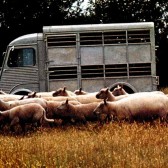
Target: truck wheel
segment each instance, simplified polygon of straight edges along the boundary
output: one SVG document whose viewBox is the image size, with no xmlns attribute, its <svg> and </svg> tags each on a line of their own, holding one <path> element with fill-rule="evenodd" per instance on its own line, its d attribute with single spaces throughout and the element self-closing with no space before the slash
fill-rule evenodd
<svg viewBox="0 0 168 168">
<path fill-rule="evenodd" d="M 19 95 L 27 95 L 32 92 L 31 90 L 27 89 L 17 89 L 19 90 L 15 90 L 11 92 L 10 93 L 10 94 Z"/>
</svg>

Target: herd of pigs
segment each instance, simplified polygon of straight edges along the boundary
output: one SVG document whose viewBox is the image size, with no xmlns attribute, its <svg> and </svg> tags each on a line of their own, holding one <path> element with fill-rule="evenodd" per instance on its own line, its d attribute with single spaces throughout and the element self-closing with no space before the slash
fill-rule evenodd
<svg viewBox="0 0 168 168">
<path fill-rule="evenodd" d="M 101 91 L 90 93 L 86 92 L 81 89 L 73 91 L 67 90 L 66 87 L 61 88 L 55 91 L 47 92 L 32 92 L 25 96 L 19 95 L 13 95 L 0 91 L 0 129 L 3 130 L 4 126 L 8 124 L 10 131 L 15 132 L 16 130 L 15 128 L 18 124 L 23 131 L 25 131 L 25 126 L 30 123 L 34 127 L 42 126 L 46 124 L 52 126 L 59 120 L 63 124 L 70 123 L 74 124 L 79 123 L 86 124 L 91 121 L 101 123 L 101 124 L 114 121 L 120 121 L 125 120 L 129 122 L 140 121 L 153 121 L 158 119 L 162 122 L 167 122 L 168 118 L 168 96 L 161 91 L 145 92 L 141 92 L 129 94 L 122 88 L 124 87 L 118 85 L 113 91 L 110 91 L 109 88 L 103 88 L 99 90 Z"/>
</svg>

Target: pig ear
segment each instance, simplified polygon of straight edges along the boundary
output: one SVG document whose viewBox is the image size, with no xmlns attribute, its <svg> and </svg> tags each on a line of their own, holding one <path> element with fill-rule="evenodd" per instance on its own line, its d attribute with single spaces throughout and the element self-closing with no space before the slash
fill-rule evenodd
<svg viewBox="0 0 168 168">
<path fill-rule="evenodd" d="M 66 104 L 68 104 L 68 99 L 66 99 Z"/>
<path fill-rule="evenodd" d="M 64 87 L 63 89 L 64 93 L 66 91 L 66 87 Z"/>
<path fill-rule="evenodd" d="M 109 89 L 108 87 L 106 90 L 106 94 L 109 90 Z"/>
<path fill-rule="evenodd" d="M 28 97 L 32 96 L 34 93 L 35 92 L 30 92 L 29 94 L 28 92 Z"/>
<path fill-rule="evenodd" d="M 36 92 L 32 92 L 27 95 L 30 96 L 35 97 L 36 96 Z"/>
<path fill-rule="evenodd" d="M 79 90 L 81 93 L 82 89 L 82 88 L 80 88 Z"/>
<path fill-rule="evenodd" d="M 28 94 L 28 97 L 32 97 L 32 98 L 36 97 L 36 93 L 38 92 L 32 92 Z"/>
<path fill-rule="evenodd" d="M 25 96 L 24 94 L 20 99 L 19 97 L 19 100 L 23 100 Z"/>
<path fill-rule="evenodd" d="M 119 84 L 117 85 L 117 89 L 120 89 L 121 88 Z"/>
</svg>

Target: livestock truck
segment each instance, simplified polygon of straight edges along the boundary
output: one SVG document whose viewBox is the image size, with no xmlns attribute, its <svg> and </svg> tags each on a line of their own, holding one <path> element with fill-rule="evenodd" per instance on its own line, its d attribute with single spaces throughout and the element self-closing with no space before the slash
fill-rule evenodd
<svg viewBox="0 0 168 168">
<path fill-rule="evenodd" d="M 104 24 L 69 25 L 57 26 L 44 26 L 42 32 L 43 33 L 37 33 L 24 35 L 15 39 L 8 45 L 5 53 L 0 75 L 0 89 L 8 93 L 15 94 L 21 94 L 25 95 L 33 91 L 52 91 L 62 87 L 66 86 L 68 90 L 75 90 L 81 88 L 86 91 L 90 92 L 94 92 L 104 87 L 109 87 L 111 90 L 119 84 L 122 84 L 128 92 L 151 91 L 156 90 L 159 83 L 159 78 L 156 74 L 155 43 L 154 22 L 140 22 L 138 23 L 126 23 Z"/>
</svg>

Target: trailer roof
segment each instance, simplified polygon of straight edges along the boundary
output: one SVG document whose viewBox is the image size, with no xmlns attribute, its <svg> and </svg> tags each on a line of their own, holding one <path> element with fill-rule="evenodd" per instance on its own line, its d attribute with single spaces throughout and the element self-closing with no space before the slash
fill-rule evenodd
<svg viewBox="0 0 168 168">
<path fill-rule="evenodd" d="M 124 30 L 124 29 L 126 30 L 131 28 L 134 29 L 140 28 L 144 29 L 148 28 L 152 28 L 154 27 L 154 23 L 152 22 L 136 22 L 134 23 L 118 23 L 102 24 L 91 24 L 75 25 L 66 25 L 50 26 L 44 26 L 43 29 L 43 33 L 50 33 L 71 32 L 87 31 L 91 31 L 106 30 L 120 30 L 118 29 Z"/>
<path fill-rule="evenodd" d="M 34 43 L 37 43 L 38 40 L 43 40 L 43 34 L 41 33 L 32 33 L 34 34 L 29 34 L 21 36 L 17 38 L 10 42 L 9 46 L 18 45 L 22 44 L 20 45 L 26 45 Z"/>
</svg>

